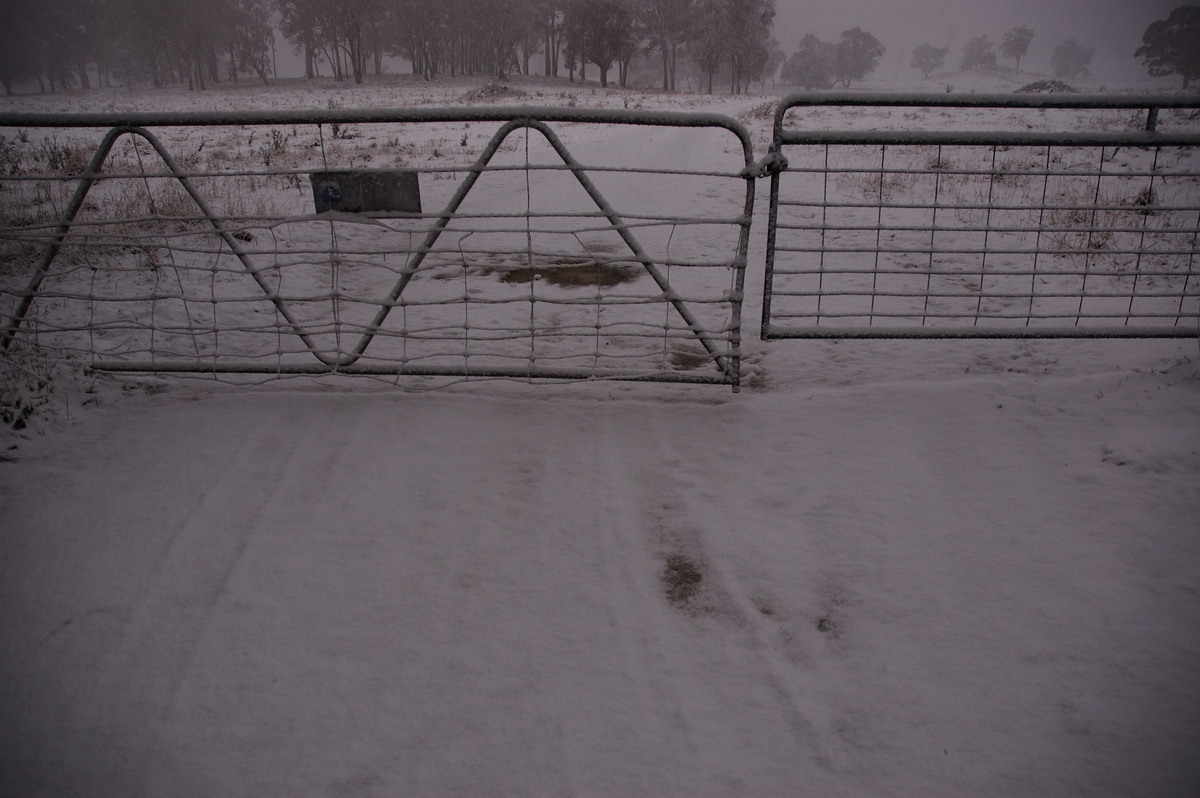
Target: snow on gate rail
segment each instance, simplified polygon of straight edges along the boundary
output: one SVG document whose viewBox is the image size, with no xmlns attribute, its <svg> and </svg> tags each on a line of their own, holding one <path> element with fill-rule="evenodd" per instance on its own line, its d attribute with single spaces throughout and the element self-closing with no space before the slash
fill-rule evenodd
<svg viewBox="0 0 1200 798">
<path fill-rule="evenodd" d="M 762 338 L 923 337 L 1187 337 L 1197 335 L 1200 313 L 1197 235 L 1200 231 L 1200 101 L 1188 96 L 1108 95 L 795 95 L 784 100 L 776 110 L 762 329 Z"/>
<path fill-rule="evenodd" d="M 507 107 L 491 108 L 252 113 L 0 115 L 10 135 L 0 140 L 0 300 L 4 347 L 37 346 L 79 357 L 98 370 L 194 374 L 318 374 L 498 376 L 529 378 L 603 378 L 738 384 L 741 304 L 754 187 L 750 137 L 739 123 L 721 115 Z"/>
</svg>

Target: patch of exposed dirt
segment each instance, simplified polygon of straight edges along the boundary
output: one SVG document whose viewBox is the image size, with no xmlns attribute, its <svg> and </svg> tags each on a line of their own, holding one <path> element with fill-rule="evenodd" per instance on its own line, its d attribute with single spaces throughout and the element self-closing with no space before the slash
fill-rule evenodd
<svg viewBox="0 0 1200 798">
<path fill-rule="evenodd" d="M 669 603 L 681 609 L 692 609 L 693 600 L 700 591 L 704 578 L 701 569 L 693 560 L 682 554 L 674 554 L 666 557 L 660 578 L 664 586 L 665 595 Z"/>
<path fill-rule="evenodd" d="M 497 273 L 500 281 L 509 284 L 529 283 L 536 279 L 544 280 L 552 285 L 566 288 L 589 287 L 610 287 L 635 281 L 645 272 L 641 264 L 617 263 L 599 263 L 587 258 L 564 257 L 551 259 L 541 265 L 504 269 L 488 269 L 485 274 Z"/>
<path fill-rule="evenodd" d="M 690 348 L 684 349 L 680 348 L 670 351 L 669 360 L 676 369 L 683 370 L 694 370 L 710 364 L 713 358 L 707 352 L 701 348 L 694 349 Z"/>
</svg>

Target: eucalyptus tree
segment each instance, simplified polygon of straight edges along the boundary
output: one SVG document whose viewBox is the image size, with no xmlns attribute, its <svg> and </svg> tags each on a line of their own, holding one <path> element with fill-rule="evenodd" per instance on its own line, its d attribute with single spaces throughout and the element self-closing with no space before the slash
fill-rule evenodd
<svg viewBox="0 0 1200 798">
<path fill-rule="evenodd" d="M 870 33 L 857 27 L 843 31 L 841 40 L 834 49 L 834 78 L 848 89 L 852 80 L 860 80 L 876 69 L 879 60 L 886 51 L 883 45 Z"/>
<path fill-rule="evenodd" d="M 1020 26 L 1006 31 L 1000 46 L 1001 52 L 1004 56 L 1015 59 L 1016 63 L 1015 71 L 1019 74 L 1021 60 L 1027 52 L 1035 33 L 1029 26 Z"/>
<path fill-rule="evenodd" d="M 781 79 L 786 83 L 798 85 L 807 90 L 832 88 L 834 79 L 834 65 L 836 54 L 836 46 L 821 40 L 813 34 L 809 33 L 802 38 L 796 50 L 782 66 Z"/>
<path fill-rule="evenodd" d="M 964 46 L 960 66 L 963 70 L 984 67 L 994 67 L 996 63 L 996 56 L 993 43 L 985 34 L 971 38 Z"/>
<path fill-rule="evenodd" d="M 726 0 L 697 0 L 694 16 L 694 23 L 688 41 L 689 53 L 706 79 L 708 93 L 713 94 L 714 76 L 726 56 L 729 46 L 725 25 L 727 14 Z"/>
<path fill-rule="evenodd" d="M 305 78 L 310 79 L 315 78 L 318 73 L 317 63 L 323 35 L 321 23 L 321 4 L 315 0 L 276 0 L 281 33 L 292 42 L 302 54 L 305 68 Z"/>
<path fill-rule="evenodd" d="M 776 13 L 774 0 L 725 0 L 728 37 L 726 54 L 730 64 L 731 92 L 737 94 L 744 92 L 752 81 L 761 80 L 770 55 L 768 47 L 771 31 Z"/>
<path fill-rule="evenodd" d="M 1148 26 L 1142 37 L 1143 44 L 1135 52 L 1135 56 L 1141 58 L 1150 75 L 1158 77 L 1176 74 L 1182 76 L 1184 89 L 1188 89 L 1191 80 L 1200 76 L 1200 6 L 1186 5 L 1175 9 L 1164 19 L 1155 21 Z"/>
<path fill-rule="evenodd" d="M 608 74 L 614 63 L 626 62 L 636 42 L 636 36 L 633 17 L 626 6 L 616 0 L 573 0 L 567 7 L 564 29 L 572 53 L 582 60 L 596 65 L 600 72 L 601 86 L 608 87 Z"/>
<path fill-rule="evenodd" d="M 676 91 L 677 62 L 680 47 L 688 41 L 696 25 L 697 5 L 698 0 L 637 0 L 633 6 L 633 11 L 651 45 L 660 53 L 662 65 L 662 88 L 666 91 Z"/>
<path fill-rule="evenodd" d="M 534 30 L 541 36 L 541 47 L 544 59 L 544 76 L 558 76 L 561 55 L 564 43 L 564 17 L 567 4 L 566 0 L 532 0 L 530 8 L 530 17 Z"/>
<path fill-rule="evenodd" d="M 923 76 L 927 79 L 933 70 L 940 68 L 944 63 L 950 48 L 937 48 L 928 43 L 923 43 L 914 49 L 911 63 L 912 67 L 922 72 Z"/>
<path fill-rule="evenodd" d="M 254 72 L 264 84 L 268 83 L 268 76 L 273 73 L 272 52 L 274 40 L 274 30 L 272 22 L 272 11 L 268 0 L 233 0 L 231 8 L 232 13 L 230 43 L 231 60 L 230 73 L 236 81 L 239 72 Z"/>
<path fill-rule="evenodd" d="M 1051 68 L 1056 77 L 1063 78 L 1073 78 L 1087 75 L 1091 66 L 1094 50 L 1082 45 L 1071 37 L 1059 44 L 1055 49 L 1051 57 Z"/>
</svg>

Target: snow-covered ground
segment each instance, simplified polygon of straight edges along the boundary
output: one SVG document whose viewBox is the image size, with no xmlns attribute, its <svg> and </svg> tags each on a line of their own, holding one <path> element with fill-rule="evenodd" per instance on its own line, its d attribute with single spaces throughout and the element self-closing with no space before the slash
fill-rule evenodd
<svg viewBox="0 0 1200 798">
<path fill-rule="evenodd" d="M 1196 796 L 1200 781 L 1200 352 L 1196 341 L 759 341 L 753 332 L 761 283 L 761 228 L 757 227 L 747 282 L 746 389 L 595 382 L 530 385 L 515 381 L 404 379 L 395 387 L 290 380 L 252 388 L 190 382 L 72 394 L 68 415 L 17 441 L 0 473 L 0 794 L 20 796 L 658 795 L 671 796 Z M 155 102 L 249 104 L 310 102 L 309 93 L 243 88 Z M 744 115 L 770 99 L 686 97 L 664 105 Z M 583 92 L 575 99 L 621 107 L 628 95 Z M 397 99 L 362 93 L 346 107 Z M 462 95 L 460 83 L 431 103 Z"/>
</svg>

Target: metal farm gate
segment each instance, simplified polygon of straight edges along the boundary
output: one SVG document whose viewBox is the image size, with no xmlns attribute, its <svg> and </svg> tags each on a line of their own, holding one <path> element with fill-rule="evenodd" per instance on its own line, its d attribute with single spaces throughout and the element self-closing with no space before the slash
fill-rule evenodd
<svg viewBox="0 0 1200 798">
<path fill-rule="evenodd" d="M 5 115 L 0 120 L 8 135 L 0 140 L 0 302 L 4 347 L 37 346 L 78 358 L 93 369 L 127 372 L 282 375 L 304 374 L 429 375 L 634 379 L 738 385 L 742 292 L 754 186 L 750 137 L 736 121 L 717 115 L 506 107 L 304 113 Z"/>
<path fill-rule="evenodd" d="M 0 115 L 0 307 L 3 350 L 40 347 L 99 370 L 220 376 L 325 374 L 653 380 L 739 385 L 742 299 L 756 178 L 771 177 L 761 334 L 764 339 L 830 337 L 1181 337 L 1198 335 L 1200 313 L 1197 236 L 1200 232 L 1200 101 L 1180 96 L 984 95 L 792 95 L 776 107 L 772 150 L 757 164 L 746 129 L 720 115 L 513 107 L 410 110 L 146 115 Z"/>
<path fill-rule="evenodd" d="M 795 95 L 781 102 L 776 111 L 762 329 L 762 338 L 929 337 L 1181 337 L 1196 335 L 1200 316 L 1197 234 L 1200 229 L 1199 101 L 1179 96 L 983 95 Z"/>
</svg>

